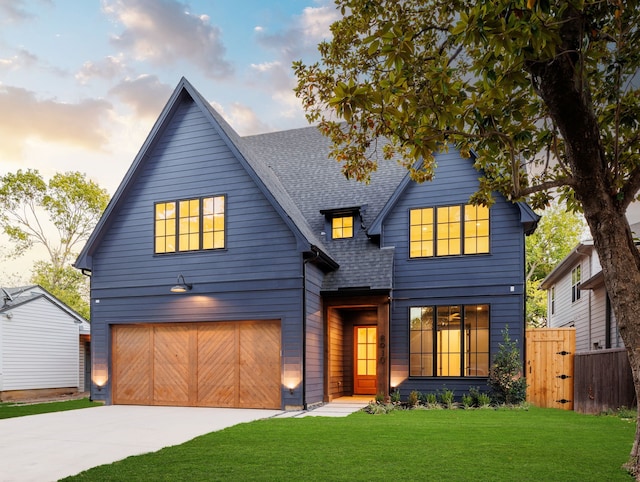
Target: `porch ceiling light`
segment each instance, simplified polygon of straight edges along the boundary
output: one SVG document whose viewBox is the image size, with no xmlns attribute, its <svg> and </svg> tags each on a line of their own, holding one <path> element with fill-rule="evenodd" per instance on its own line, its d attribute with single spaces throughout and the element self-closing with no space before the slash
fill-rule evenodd
<svg viewBox="0 0 640 482">
<path fill-rule="evenodd" d="M 193 286 L 194 285 L 186 283 L 184 276 L 180 274 L 177 279 L 177 284 L 169 290 L 173 293 L 184 293 L 191 290 Z"/>
</svg>

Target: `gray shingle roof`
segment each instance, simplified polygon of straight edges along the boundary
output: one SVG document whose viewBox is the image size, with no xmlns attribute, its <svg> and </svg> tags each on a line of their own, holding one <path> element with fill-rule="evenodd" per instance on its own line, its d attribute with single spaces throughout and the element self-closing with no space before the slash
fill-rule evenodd
<svg viewBox="0 0 640 482">
<path fill-rule="evenodd" d="M 369 184 L 346 179 L 341 170 L 341 165 L 329 157 L 330 141 L 320 133 L 316 127 L 304 128 L 245 137 L 241 139 L 265 165 L 272 170 L 302 213 L 311 229 L 318 235 L 325 230 L 325 217 L 319 211 L 366 205 L 363 217 L 365 228 L 375 219 L 406 174 L 407 170 L 395 162 L 381 160 L 377 171 L 373 173 Z M 341 266 L 338 270 L 326 275 L 323 286 L 323 290 L 335 290 L 342 288 L 364 287 L 387 289 L 392 287 L 392 271 L 393 251 L 389 249 L 380 249 L 377 244 L 369 240 L 363 231 L 359 230 L 354 238 L 337 240 L 325 239 L 324 243 L 330 254 Z"/>
</svg>

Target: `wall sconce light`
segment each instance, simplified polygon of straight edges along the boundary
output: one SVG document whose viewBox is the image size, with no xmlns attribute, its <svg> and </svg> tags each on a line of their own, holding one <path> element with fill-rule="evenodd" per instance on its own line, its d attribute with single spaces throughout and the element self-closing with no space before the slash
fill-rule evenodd
<svg viewBox="0 0 640 482">
<path fill-rule="evenodd" d="M 193 286 L 194 285 L 186 283 L 184 276 L 180 274 L 177 279 L 177 284 L 169 290 L 173 293 L 184 293 L 191 290 Z"/>
<path fill-rule="evenodd" d="M 294 388 L 295 387 L 291 386 L 289 388 L 289 392 L 292 396 L 294 393 Z"/>
</svg>

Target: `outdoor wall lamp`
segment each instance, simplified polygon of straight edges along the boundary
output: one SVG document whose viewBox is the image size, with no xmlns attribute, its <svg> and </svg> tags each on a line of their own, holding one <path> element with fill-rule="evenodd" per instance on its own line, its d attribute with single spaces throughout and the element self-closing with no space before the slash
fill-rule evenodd
<svg viewBox="0 0 640 482">
<path fill-rule="evenodd" d="M 186 283 L 184 276 L 180 274 L 177 279 L 177 284 L 169 290 L 173 293 L 184 293 L 191 290 L 193 286 L 194 285 Z"/>
</svg>

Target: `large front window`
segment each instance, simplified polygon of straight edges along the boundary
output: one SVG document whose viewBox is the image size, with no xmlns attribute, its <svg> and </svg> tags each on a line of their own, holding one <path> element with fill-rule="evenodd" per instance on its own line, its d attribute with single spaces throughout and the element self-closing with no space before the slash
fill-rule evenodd
<svg viewBox="0 0 640 482">
<path fill-rule="evenodd" d="M 414 258 L 419 257 L 446 256 L 465 254 L 489 253 L 489 208 L 484 206 L 464 205 L 410 209 L 410 257 Z"/>
<path fill-rule="evenodd" d="M 155 203 L 155 253 L 160 254 L 199 250 L 220 249 L 225 247 L 225 196 L 214 196 L 201 198 Z"/>
<path fill-rule="evenodd" d="M 473 305 L 427 306 L 410 308 L 410 376 L 425 377 L 488 376 L 489 366 L 489 304 Z"/>
</svg>

